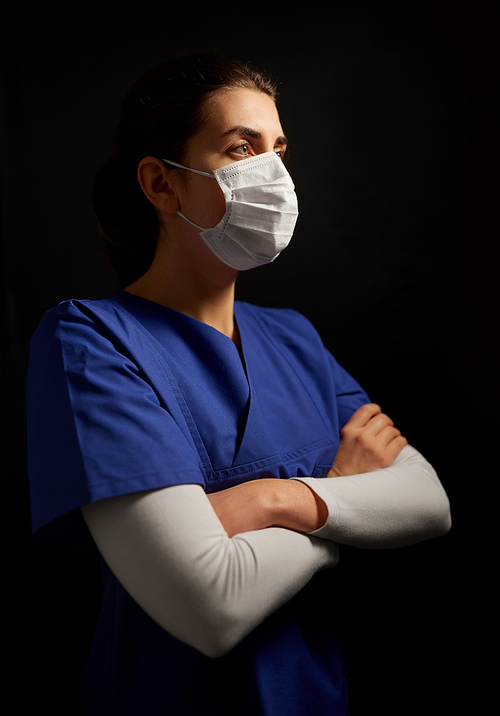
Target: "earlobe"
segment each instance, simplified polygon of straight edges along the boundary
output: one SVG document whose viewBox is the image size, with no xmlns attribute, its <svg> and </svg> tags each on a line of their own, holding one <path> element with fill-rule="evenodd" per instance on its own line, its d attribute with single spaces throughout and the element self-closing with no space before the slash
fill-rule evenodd
<svg viewBox="0 0 500 716">
<path fill-rule="evenodd" d="M 142 159 L 138 166 L 137 177 L 140 185 L 147 199 L 158 209 L 163 212 L 175 214 L 179 209 L 179 203 L 175 189 L 172 181 L 174 172 L 166 168 L 164 163 L 156 157 L 149 156 Z"/>
</svg>

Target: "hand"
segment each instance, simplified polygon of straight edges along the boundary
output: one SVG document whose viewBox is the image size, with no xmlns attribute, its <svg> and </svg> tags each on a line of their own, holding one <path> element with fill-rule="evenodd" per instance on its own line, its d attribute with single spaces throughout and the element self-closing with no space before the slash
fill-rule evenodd
<svg viewBox="0 0 500 716">
<path fill-rule="evenodd" d="M 362 406 L 355 412 L 341 430 L 339 448 L 333 465 L 328 476 L 333 477 L 363 473 L 390 466 L 401 451 L 408 443 L 389 417 L 381 412 L 381 408 L 377 404 L 370 403 Z"/>
<path fill-rule="evenodd" d="M 305 484 L 295 480 L 263 478 L 243 483 L 215 493 L 209 494 L 208 498 L 227 533 L 231 537 L 239 533 L 275 526 L 306 533 L 319 529 L 326 522 L 328 511 L 324 502 Z"/>
</svg>

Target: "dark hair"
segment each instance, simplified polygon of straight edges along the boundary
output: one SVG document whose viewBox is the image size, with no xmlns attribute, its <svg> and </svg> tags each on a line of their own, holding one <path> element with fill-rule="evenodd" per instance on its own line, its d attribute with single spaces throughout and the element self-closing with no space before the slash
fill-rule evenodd
<svg viewBox="0 0 500 716">
<path fill-rule="evenodd" d="M 182 164 L 187 142 L 200 128 L 206 120 L 208 102 L 213 93 L 224 88 L 252 88 L 263 92 L 277 100 L 277 86 L 265 75 L 241 61 L 215 54 L 193 54 L 172 59 L 151 69 L 131 83 L 121 105 L 112 155 L 98 173 L 93 189 L 93 203 L 105 249 L 114 266 L 121 287 L 127 286 L 146 272 L 154 257 L 159 226 L 155 208 L 146 198 L 137 180 L 137 166 L 144 156 L 165 157 Z"/>
</svg>

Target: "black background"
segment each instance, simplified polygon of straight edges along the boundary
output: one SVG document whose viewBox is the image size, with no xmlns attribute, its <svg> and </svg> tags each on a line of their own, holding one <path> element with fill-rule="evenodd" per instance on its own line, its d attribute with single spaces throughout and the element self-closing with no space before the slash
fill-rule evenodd
<svg viewBox="0 0 500 716">
<path fill-rule="evenodd" d="M 496 268 L 490 246 L 498 240 L 497 142 L 499 106 L 497 34 L 492 2 L 474 3 L 473 9 L 421 3 L 353 2 L 310 3 L 306 6 L 167 3 L 147 0 L 141 3 L 105 2 L 48 3 L 2 10 L 1 236 L 3 245 L 2 330 L 3 391 L 4 559 L 8 605 L 3 616 L 15 635 L 6 646 L 13 682 L 22 676 L 22 689 L 12 687 L 17 705 L 37 704 L 55 714 L 76 714 L 77 673 L 84 662 L 98 608 L 99 588 L 93 554 L 43 551 L 31 541 L 26 469 L 24 384 L 30 336 L 45 311 L 66 297 L 95 298 L 111 293 L 117 286 L 102 256 L 90 202 L 92 179 L 109 152 L 118 106 L 130 79 L 157 62 L 184 51 L 213 50 L 240 57 L 270 71 L 280 83 L 282 124 L 291 141 L 289 167 L 299 196 L 300 217 L 292 244 L 274 264 L 240 275 L 237 297 L 262 305 L 294 307 L 317 326 L 326 345 L 436 468 L 451 499 L 454 527 L 448 536 L 403 550 L 371 552 L 343 549 L 339 568 L 344 574 L 351 627 L 353 714 L 448 714 L 459 708 L 477 714 L 489 680 L 483 648 L 488 639 L 487 598 L 491 565 L 486 554 L 492 530 L 487 511 L 493 484 L 494 422 L 498 392 L 492 345 Z M 325 595 L 324 609 L 335 610 L 335 595 Z"/>
</svg>

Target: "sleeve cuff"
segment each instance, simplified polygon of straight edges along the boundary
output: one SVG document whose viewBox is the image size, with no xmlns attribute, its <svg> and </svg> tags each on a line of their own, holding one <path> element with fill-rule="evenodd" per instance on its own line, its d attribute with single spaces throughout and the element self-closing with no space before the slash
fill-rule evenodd
<svg viewBox="0 0 500 716">
<path fill-rule="evenodd" d="M 308 533 L 313 536 L 323 539 L 334 541 L 332 537 L 332 531 L 337 523 L 339 510 L 337 502 L 329 490 L 323 485 L 322 481 L 315 478 L 309 477 L 302 478 L 300 477 L 293 477 L 292 479 L 302 482 L 308 486 L 326 505 L 328 512 L 327 520 L 321 528 Z"/>
</svg>

